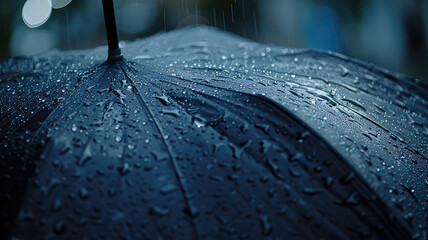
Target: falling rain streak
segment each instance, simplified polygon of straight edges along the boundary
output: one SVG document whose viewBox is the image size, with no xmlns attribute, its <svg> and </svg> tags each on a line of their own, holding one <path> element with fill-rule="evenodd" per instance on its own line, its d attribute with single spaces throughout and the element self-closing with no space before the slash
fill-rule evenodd
<svg viewBox="0 0 428 240">
<path fill-rule="evenodd" d="M 250 37 L 254 39 L 260 39 L 264 40 L 264 35 L 261 36 L 258 28 L 257 9 L 257 2 L 253 1 L 245 2 L 245 0 L 233 1 L 221 7 L 214 7 L 207 9 L 205 5 L 195 0 L 183 0 L 176 5 L 176 7 L 163 7 L 166 3 L 161 0 L 159 0 L 159 3 L 162 7 L 163 25 L 163 30 L 166 31 L 173 30 L 167 26 L 178 26 L 180 27 L 194 24 L 195 25 L 209 25 L 220 28 L 226 31 L 232 30 L 243 36 Z M 247 20 L 247 16 L 251 16 L 252 18 Z M 241 9 L 237 13 L 235 9 Z"/>
<path fill-rule="evenodd" d="M 231 11 L 231 22 L 233 25 L 234 21 L 233 7 L 233 6 L 231 3 L 230 7 Z"/>
<path fill-rule="evenodd" d="M 69 21 L 69 12 L 67 8 L 66 11 L 66 23 L 67 39 L 67 44 L 70 45 L 70 36 Z"/>
</svg>

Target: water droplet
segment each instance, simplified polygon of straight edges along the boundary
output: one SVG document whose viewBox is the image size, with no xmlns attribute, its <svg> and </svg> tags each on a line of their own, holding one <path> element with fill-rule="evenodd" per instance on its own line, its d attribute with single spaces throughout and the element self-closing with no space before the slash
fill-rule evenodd
<svg viewBox="0 0 428 240">
<path fill-rule="evenodd" d="M 168 106 L 171 104 L 167 96 L 156 96 L 156 99 L 160 101 L 163 105 Z"/>
<path fill-rule="evenodd" d="M 129 173 L 130 171 L 130 167 L 128 163 L 124 163 L 124 165 L 119 167 L 118 168 L 119 173 L 123 176 Z"/>
<path fill-rule="evenodd" d="M 302 192 L 307 195 L 314 196 L 312 195 L 316 195 L 322 192 L 323 190 L 321 188 L 317 188 L 305 187 Z"/>
<path fill-rule="evenodd" d="M 50 194 L 56 186 L 58 186 L 61 182 L 61 180 L 57 178 L 51 178 L 48 184 L 40 187 L 41 191 L 46 195 L 50 195 Z"/>
<path fill-rule="evenodd" d="M 194 123 L 198 128 L 205 127 L 207 123 L 207 120 L 204 118 L 198 115 L 196 115 L 192 117 Z"/>
<path fill-rule="evenodd" d="M 162 161 L 168 159 L 169 157 L 168 153 L 164 152 L 166 151 L 157 150 L 153 150 L 152 152 L 151 150 L 151 153 L 154 157 L 156 161 Z"/>
<path fill-rule="evenodd" d="M 349 70 L 344 66 L 340 64 L 339 63 L 339 67 L 340 67 L 342 71 L 341 76 L 343 76 L 343 77 L 347 75 L 349 72 Z"/>
<path fill-rule="evenodd" d="M 64 222 L 62 221 L 60 221 L 56 223 L 53 229 L 54 233 L 58 235 L 59 235 L 63 234 L 66 230 L 66 226 Z"/>
<path fill-rule="evenodd" d="M 231 148 L 233 153 L 233 157 L 237 159 L 240 159 L 242 154 L 246 148 L 247 148 L 251 145 L 252 141 L 250 140 L 249 139 L 245 145 L 241 147 L 237 147 L 237 146 L 231 143 L 229 143 L 229 147 Z"/>
<path fill-rule="evenodd" d="M 23 222 L 28 221 L 32 221 L 34 217 L 33 216 L 33 215 L 30 210 L 26 209 L 27 210 L 21 210 L 19 213 L 18 217 L 18 221 Z"/>
<path fill-rule="evenodd" d="M 255 124 L 255 126 L 256 128 L 261 130 L 267 134 L 269 133 L 270 125 L 266 124 Z"/>
<path fill-rule="evenodd" d="M 269 216 L 265 215 L 261 216 L 260 217 L 260 221 L 262 229 L 262 235 L 267 236 L 271 234 L 272 230 L 272 225 L 270 224 L 270 220 Z"/>
<path fill-rule="evenodd" d="M 62 205 L 60 200 L 54 200 L 54 201 L 51 206 L 51 210 L 52 212 L 56 212 L 60 210 L 62 206 Z"/>
<path fill-rule="evenodd" d="M 82 167 L 92 158 L 92 154 L 90 145 L 88 144 L 82 155 L 80 159 L 78 160 L 77 165 Z"/>
<path fill-rule="evenodd" d="M 172 184 L 167 184 L 169 185 L 166 185 L 162 187 L 161 187 L 160 191 L 162 194 L 166 194 L 176 191 L 178 189 L 176 185 Z"/>
<path fill-rule="evenodd" d="M 78 193 L 79 198 L 83 199 L 81 200 L 86 200 L 88 197 L 88 192 L 86 188 L 84 187 L 80 188 L 80 189 Z"/>
<path fill-rule="evenodd" d="M 159 111 L 164 114 L 170 115 L 176 117 L 180 117 L 180 113 L 178 109 L 168 110 L 169 109 L 166 109 Z"/>
<path fill-rule="evenodd" d="M 170 214 L 170 210 L 167 208 L 162 208 L 157 206 L 153 206 L 149 209 L 149 213 L 153 215 L 157 215 L 161 217 L 164 217 Z"/>
</svg>

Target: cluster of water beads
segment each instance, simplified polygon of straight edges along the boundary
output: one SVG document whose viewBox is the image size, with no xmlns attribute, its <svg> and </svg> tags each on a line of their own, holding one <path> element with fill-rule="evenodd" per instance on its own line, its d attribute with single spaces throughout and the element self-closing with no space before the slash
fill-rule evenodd
<svg viewBox="0 0 428 240">
<path fill-rule="evenodd" d="M 40 165 L 38 176 L 31 184 L 30 198 L 21 210 L 19 223 L 24 231 L 26 226 L 36 225 L 56 235 L 77 234 L 81 229 L 114 226 L 113 234 L 126 237 L 154 231 L 167 232 L 165 239 L 192 233 L 182 229 L 192 229 L 191 222 L 203 227 L 203 221 L 212 221 L 204 231 L 215 231 L 243 238 L 248 237 L 242 230 L 239 219 L 252 223 L 251 234 L 275 237 L 283 230 L 276 224 L 281 223 L 291 235 L 297 234 L 293 222 L 301 220 L 299 227 L 317 230 L 316 223 L 327 224 L 327 218 L 319 218 L 316 212 L 298 203 L 304 201 L 308 206 L 331 197 L 329 190 L 339 188 L 349 190 L 349 194 L 334 198 L 334 208 L 340 206 L 339 215 L 364 205 L 361 198 L 373 196 L 360 193 L 352 184 L 357 178 L 353 172 L 358 172 L 378 186 L 375 193 L 394 204 L 409 222 L 420 223 L 420 214 L 412 209 L 425 209 L 423 185 L 418 183 L 416 174 L 407 173 L 407 168 L 419 172 L 418 167 L 424 164 L 416 153 L 412 153 L 412 147 L 425 151 L 411 140 L 424 139 L 416 133 L 427 127 L 424 115 L 409 110 L 421 101 L 416 93 L 411 101 L 406 97 L 400 100 L 402 104 L 373 97 L 378 89 L 386 89 L 385 99 L 398 99 L 390 81 L 376 81 L 383 76 L 356 67 L 345 60 L 324 59 L 317 52 L 301 53 L 243 42 L 232 57 L 208 41 L 175 43 L 174 35 L 167 41 L 173 41 L 171 50 L 159 49 L 166 45 L 160 35 L 153 41 L 127 45 L 123 51 L 144 57 L 135 58 L 139 63 L 125 69 L 129 79 L 120 71 L 107 72 L 113 76 L 98 84 L 99 75 L 87 75 L 78 81 L 74 71 L 83 72 L 83 66 L 57 68 L 58 72 L 67 72 L 68 80 L 55 73 L 51 80 L 32 76 L 7 83 L 15 91 L 14 98 L 26 96 L 33 90 L 33 94 L 44 101 L 36 108 L 32 106 L 13 122 L 16 125 L 54 103 L 59 110 L 50 121 L 40 120 L 53 142 L 51 152 L 41 162 L 50 164 Z M 337 170 L 340 161 L 325 153 L 325 146 L 312 133 L 289 120 L 274 121 L 277 108 L 272 106 L 273 100 L 293 112 L 319 132 L 349 160 L 354 170 L 345 173 Z M 358 224 L 351 228 L 363 236 L 374 234 Z M 21 134 L 25 139 L 30 138 L 34 132 L 30 129 Z M 75 61 L 84 62 L 90 59 L 77 56 Z M 71 212 L 64 206 L 76 205 Z M 272 101 L 261 97 L 257 93 L 262 93 Z M 141 45 L 153 50 L 145 52 Z M 404 137 L 395 137 L 398 130 Z M 214 201 L 217 206 L 205 207 Z M 157 222 L 158 229 L 148 222 Z M 43 79 L 47 85 L 36 84 Z M 50 216 L 38 221 L 40 215 Z M 386 226 L 376 225 L 379 231 Z M 371 211 L 360 211 L 365 216 Z M 24 84 L 36 83 L 30 88 Z M 82 206 L 90 206 L 84 210 L 78 209 Z M 96 237 L 101 238 L 104 233 L 100 232 Z M 407 91 L 405 86 L 399 92 Z M 412 124 L 404 125 L 410 119 Z M 323 214 L 331 214 L 323 209 Z"/>
</svg>

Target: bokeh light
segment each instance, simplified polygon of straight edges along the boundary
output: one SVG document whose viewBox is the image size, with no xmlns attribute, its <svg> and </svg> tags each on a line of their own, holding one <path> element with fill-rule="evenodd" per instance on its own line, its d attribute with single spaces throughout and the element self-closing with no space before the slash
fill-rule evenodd
<svg viewBox="0 0 428 240">
<path fill-rule="evenodd" d="M 59 9 L 64 7 L 68 5 L 72 0 L 51 0 L 52 2 L 52 8 L 57 9 Z"/>
<path fill-rule="evenodd" d="M 24 5 L 22 9 L 22 16 L 23 20 L 28 27 L 33 28 L 39 27 L 47 21 L 51 15 L 52 7 L 50 0 L 27 0 Z"/>
</svg>

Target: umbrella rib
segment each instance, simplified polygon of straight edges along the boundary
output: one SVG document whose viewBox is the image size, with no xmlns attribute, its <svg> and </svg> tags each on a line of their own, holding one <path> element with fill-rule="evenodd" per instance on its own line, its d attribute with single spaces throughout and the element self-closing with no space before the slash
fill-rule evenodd
<svg viewBox="0 0 428 240">
<path fill-rule="evenodd" d="M 336 53 L 328 53 L 324 51 L 321 51 L 313 49 L 304 49 L 297 52 L 291 54 L 281 55 L 284 56 L 291 56 L 307 54 L 315 53 L 337 59 L 341 61 L 348 62 L 352 63 L 360 67 L 373 73 L 382 75 L 388 79 L 393 82 L 395 80 L 406 85 L 410 89 L 417 92 L 419 96 L 426 96 L 428 89 L 428 85 L 421 83 L 417 83 L 410 81 L 410 77 L 403 75 L 399 76 L 399 75 L 395 76 L 389 71 L 383 68 L 376 66 L 372 64 L 365 63 L 357 59 L 353 58 L 349 58 L 340 54 Z M 388 88 L 394 90 L 389 83 L 385 85 L 383 82 L 378 82 L 378 84 L 382 84 L 383 87 Z M 273 71 L 270 68 L 269 71 Z M 358 89 L 362 91 L 362 89 Z M 381 96 L 376 96 L 379 97 Z"/>
<path fill-rule="evenodd" d="M 141 104 L 145 108 L 152 119 L 157 130 L 161 135 L 161 140 L 163 144 L 166 148 L 170 159 L 172 163 L 173 168 L 182 194 L 187 208 L 190 210 L 191 208 L 187 195 L 188 195 L 188 191 L 183 181 L 182 182 L 183 176 L 178 164 L 174 158 L 171 152 L 170 147 L 167 143 L 164 138 L 164 134 L 161 129 L 153 114 L 149 108 L 148 105 L 142 96 L 142 94 L 137 87 L 134 82 L 129 76 L 125 70 L 122 65 L 120 67 L 127 78 L 133 86 L 133 91 L 137 91 L 135 93 Z M 190 217 L 194 233 L 197 239 L 201 239 L 200 234 L 197 228 L 196 223 L 192 217 Z"/>
<path fill-rule="evenodd" d="M 333 96 L 332 95 L 332 100 L 337 104 L 353 112 L 363 118 L 387 132 L 394 136 L 394 137 L 399 138 L 393 131 L 391 131 L 387 128 L 381 125 L 371 118 L 363 113 L 350 107 L 345 105 L 340 101 Z M 406 141 L 404 143 L 413 151 L 417 154 L 421 156 L 422 158 L 426 159 L 426 157 Z M 370 93 L 362 89 L 358 88 L 360 91 L 371 96 L 372 96 Z M 347 88 L 342 85 L 334 82 L 333 82 L 330 83 Z M 282 82 L 288 82 L 286 81 L 282 81 L 278 79 L 277 80 L 273 80 L 273 81 Z M 327 81 L 319 77 L 315 77 L 323 81 Z M 381 99 L 385 101 L 387 100 L 383 98 L 378 96 Z M 299 75 L 304 77 L 306 76 L 304 75 Z M 291 82 L 296 83 L 298 82 L 288 81 Z M 316 97 L 316 96 L 312 94 L 312 95 Z M 299 74 L 294 74 L 297 75 Z"/>
<path fill-rule="evenodd" d="M 223 101 L 225 100 L 215 96 L 213 96 L 197 91 L 193 90 L 192 92 L 194 92 L 204 97 L 206 103 L 213 103 L 210 97 L 214 98 L 219 101 L 224 103 L 224 106 L 222 103 L 222 107 L 228 110 L 228 114 L 248 123 L 252 123 L 242 118 L 237 114 L 230 108 L 227 107 L 231 105 L 243 107 L 242 105 L 238 105 L 231 102 Z M 256 166 L 258 166 L 262 169 L 267 170 L 280 186 L 286 187 L 285 180 L 278 177 L 278 175 L 272 173 L 265 163 L 257 161 L 258 158 L 250 151 L 248 152 L 245 148 L 244 153 L 255 162 Z M 276 144 L 280 148 L 285 152 L 289 152 L 288 151 L 285 146 L 282 145 L 280 141 Z M 312 207 L 321 217 L 323 214 L 318 208 Z M 339 194 L 336 192 L 330 189 L 328 190 L 339 199 Z M 216 128 L 212 127 L 212 129 L 224 137 L 225 134 L 217 130 Z M 312 177 L 316 177 L 316 175 L 309 171 L 305 171 Z M 328 219 L 325 220 L 332 226 L 336 225 Z M 336 227 L 336 230 L 341 232 L 344 236 L 348 236 L 342 231 Z M 300 196 L 302 195 L 297 189 L 295 193 Z M 264 199 L 263 200 L 265 203 L 270 205 L 272 204 Z M 307 203 L 302 196 L 300 201 Z M 228 137 L 233 144 L 233 138 Z M 172 83 L 172 84 L 183 87 L 183 86 L 176 84 Z M 317 181 L 321 184 L 322 185 L 321 181 Z M 299 161 L 298 164 L 302 165 Z M 188 89 L 190 88 L 184 87 Z M 267 134 L 269 137 L 271 136 Z M 308 204 L 312 206 L 314 205 Z"/>
<path fill-rule="evenodd" d="M 269 170 L 265 165 L 261 163 L 256 161 L 257 157 L 250 153 L 248 153 L 244 149 L 244 152 L 249 158 L 253 159 L 257 166 L 261 168 L 270 172 Z M 277 175 L 272 174 L 278 184 L 284 187 L 285 186 L 283 181 L 276 176 Z M 164 82 L 171 84 L 190 89 L 190 88 L 174 83 L 173 83 L 163 80 L 158 80 Z M 244 197 L 243 193 L 238 189 L 239 194 L 248 205 L 248 200 Z M 192 92 L 195 92 L 202 95 L 210 97 L 209 96 L 209 95 L 196 91 L 192 90 Z M 321 217 L 322 213 L 319 210 L 314 208 L 314 209 Z M 218 131 L 218 130 L 214 128 L 212 129 L 221 135 L 225 135 L 224 134 Z M 271 205 L 271 203 L 270 203 L 264 199 L 263 200 L 266 204 Z M 346 236 L 347 235 L 340 230 L 337 230 L 341 232 L 342 236 Z M 330 220 L 326 220 L 331 224 L 329 225 L 334 226 L 334 225 Z M 206 100 L 210 102 L 211 101 L 210 99 L 205 97 Z M 215 98 L 221 100 L 219 101 L 223 101 L 222 99 L 215 97 Z M 301 194 L 296 191 L 296 194 Z M 281 219 L 285 221 L 286 220 L 281 218 Z M 238 115 L 234 114 L 232 114 L 236 116 Z M 233 144 L 237 145 L 236 143 Z"/>
<path fill-rule="evenodd" d="M 398 136 L 391 131 L 390 131 L 373 120 L 369 117 L 362 114 L 357 111 L 346 106 L 338 102 L 336 102 L 340 105 L 346 108 L 351 110 L 351 111 L 365 119 L 375 125 L 394 136 L 394 137 L 399 138 Z M 226 91 L 235 93 L 239 93 L 249 95 L 252 95 L 250 94 L 229 89 L 211 85 L 198 82 L 186 79 L 182 77 L 177 76 L 173 76 L 172 78 L 173 78 L 193 83 L 204 86 L 215 88 Z M 420 156 L 424 159 L 428 159 L 425 156 L 407 142 L 404 142 L 410 150 Z M 160 73 L 161 75 L 165 76 L 170 77 L 170 76 Z M 165 80 L 160 80 L 163 81 Z"/>
<path fill-rule="evenodd" d="M 371 72 L 383 74 L 387 79 L 391 80 L 391 78 L 395 79 L 401 83 L 405 84 L 409 87 L 411 87 L 416 91 L 420 90 L 425 92 L 428 91 L 428 86 L 422 83 L 416 86 L 413 86 L 417 84 L 408 80 L 403 77 L 395 76 L 388 70 L 372 64 L 365 63 L 357 59 L 348 57 L 345 56 L 337 53 L 333 53 L 331 54 L 324 51 L 317 50 L 313 49 L 305 49 L 301 51 L 293 54 L 293 55 L 309 53 L 315 53 L 324 55 L 329 57 L 333 57 L 342 61 L 349 62 L 354 64 Z M 424 93 L 420 93 L 421 96 L 424 96 Z M 411 78 L 405 75 L 401 75 L 409 78 Z"/>
<path fill-rule="evenodd" d="M 355 174 L 356 185 L 358 185 L 354 187 L 359 191 L 362 196 L 369 196 L 374 195 L 378 199 L 385 205 L 381 199 L 376 193 L 364 180 L 357 171 L 355 171 L 333 147 L 322 137 L 313 129 L 306 124 L 293 114 L 279 104 L 272 100 L 264 96 L 260 95 L 256 95 L 255 97 L 261 99 L 259 100 L 265 101 L 293 119 L 299 122 L 307 129 L 324 143 L 333 154 L 337 156 L 340 161 L 341 165 L 338 166 L 345 171 L 345 169 L 350 169 L 353 174 Z M 367 204 L 378 217 L 385 219 L 389 222 L 390 218 L 388 213 L 384 211 L 385 209 L 378 211 L 378 208 L 372 204 L 371 200 L 366 198 L 362 198 L 367 200 Z M 393 236 L 400 236 L 406 238 L 408 235 L 408 229 L 398 227 L 400 228 L 391 227 L 388 223 L 389 232 L 394 232 Z M 401 223 L 397 226 L 405 226 L 404 222 L 398 221 Z M 400 239 L 400 237 L 397 238 Z"/>
<path fill-rule="evenodd" d="M 343 84 L 333 81 L 329 81 L 321 77 L 316 76 L 316 77 L 312 76 L 294 73 L 289 73 L 294 75 L 306 78 L 311 77 L 312 79 L 316 79 L 321 81 L 325 83 L 330 83 L 334 85 L 336 85 L 349 90 L 349 89 L 350 88 Z M 305 84 L 290 80 L 284 81 L 286 80 L 277 79 L 267 75 L 257 75 L 257 76 L 270 78 L 269 79 L 269 80 L 274 81 L 281 83 L 287 83 L 289 82 L 297 84 L 306 87 L 314 87 L 311 85 L 305 85 Z M 372 97 L 375 97 L 370 92 L 366 90 L 359 87 L 356 87 L 357 90 Z M 377 99 L 387 102 L 387 99 L 381 96 L 376 96 Z M 344 105 L 338 101 L 334 96 L 331 96 L 332 99 L 335 100 L 335 103 L 339 104 L 343 106 Z M 383 85 L 383 87 L 388 88 L 391 90 L 395 90 L 388 85 Z M 415 101 L 417 101 L 421 103 L 420 99 L 416 98 Z M 315 86 L 316 89 L 323 90 L 322 88 L 316 87 Z M 257 69 L 264 71 L 268 69 Z M 386 130 L 383 126 L 379 126 L 385 130 Z M 281 72 L 276 72 L 279 73 L 283 73 Z M 307 93 L 311 94 L 310 92 Z M 271 71 L 273 70 L 268 70 Z"/>
<path fill-rule="evenodd" d="M 31 117 L 34 116 L 41 111 L 43 111 L 45 109 L 49 109 L 49 107 L 47 107 L 42 109 L 36 113 L 30 116 L 21 124 L 17 126 L 17 127 L 10 131 L 8 135 L 12 135 L 17 131 L 23 126 L 24 126 Z M 60 104 L 57 104 L 48 115 L 47 115 L 42 124 L 33 135 L 34 136 L 35 136 L 39 133 L 43 126 L 45 126 L 46 121 L 49 117 L 54 115 L 55 110 L 57 110 L 59 105 Z M 92 74 L 94 73 L 91 73 L 88 75 Z M 101 75 L 100 79 L 102 77 Z"/>
<path fill-rule="evenodd" d="M 34 134 L 34 136 L 38 136 L 37 135 L 42 128 L 43 127 L 45 126 L 48 119 L 49 118 L 54 115 L 54 111 L 55 112 L 60 108 L 58 108 L 60 104 L 58 104 L 51 112 L 47 117 L 43 123 L 39 128 Z M 91 74 L 95 74 L 95 71 L 90 71 L 88 72 L 81 75 L 83 75 L 90 76 Z M 103 69 L 106 71 L 97 79 L 96 84 L 97 84 L 104 75 L 105 74 L 107 69 Z M 100 69 L 104 66 L 102 65 L 97 68 L 101 68 Z M 38 137 L 35 137 L 36 141 L 39 141 L 36 138 Z M 80 106 L 79 110 L 81 108 Z M 88 75 L 86 75 L 87 73 Z M 73 94 L 72 96 L 74 96 Z"/>
<path fill-rule="evenodd" d="M 83 147 L 82 153 L 85 152 L 92 140 L 94 136 L 94 133 L 92 132 L 89 137 L 87 142 L 84 145 L 84 149 Z M 103 78 L 107 71 L 107 69 L 105 69 L 105 72 L 97 79 L 96 83 L 97 85 L 102 78 Z M 45 120 L 44 122 L 36 132 L 34 135 L 34 136 L 38 136 L 36 134 L 40 131 L 47 121 Z M 48 151 L 43 153 L 46 154 L 44 155 L 49 156 L 51 150 L 53 150 L 53 148 L 50 148 L 46 150 Z M 52 112 L 59 108 L 57 107 L 49 114 L 48 118 L 49 116 L 53 116 L 53 114 Z M 104 113 L 103 115 L 109 110 L 107 109 Z M 96 74 L 94 73 L 90 73 L 88 76 L 91 74 Z M 81 107 L 81 105 L 79 108 L 80 111 Z"/>
<path fill-rule="evenodd" d="M 248 121 L 242 118 L 241 118 L 236 114 L 235 114 L 233 110 L 227 107 L 229 104 L 242 107 L 241 105 L 237 105 L 231 102 L 225 101 L 225 100 L 218 97 L 209 95 L 195 90 L 191 91 L 200 95 L 204 98 L 206 103 L 212 102 L 210 98 L 214 98 L 221 102 L 225 103 L 226 104 L 221 106 L 223 107 L 229 111 L 229 114 L 231 114 L 236 117 L 241 119 L 246 122 L 249 123 Z M 271 172 L 268 167 L 264 164 L 260 162 L 257 161 L 257 156 L 253 156 L 252 152 L 247 152 L 247 149 L 245 149 L 244 152 L 250 158 L 255 162 L 257 166 L 270 172 L 273 177 L 279 185 L 285 187 L 284 182 L 285 181 L 281 179 L 276 175 L 271 173 Z M 330 189 L 327 190 L 330 192 L 339 199 L 340 199 L 340 195 L 336 192 Z M 175 83 L 171 83 L 163 80 L 159 80 L 171 84 L 189 89 L 191 88 L 189 88 Z M 280 142 L 278 147 L 287 152 L 288 151 Z M 218 133 L 223 136 L 224 134 L 225 133 L 218 131 L 215 127 L 211 128 Z M 310 171 L 306 171 L 310 176 L 315 177 L 315 174 L 311 173 Z M 314 208 L 315 211 L 322 215 L 322 214 L 318 209 Z M 331 221 L 327 219 L 327 221 L 333 225 L 334 225 Z M 232 144 L 233 143 L 232 138 L 227 137 L 231 140 Z M 345 236 L 346 234 L 341 231 L 340 232 Z M 300 195 L 300 192 L 296 191 L 297 192 L 295 193 Z M 322 185 L 321 181 L 317 181 L 321 184 Z M 355 212 L 354 208 L 352 210 Z"/>
<path fill-rule="evenodd" d="M 236 114 L 230 108 L 226 108 L 231 104 L 237 106 L 243 106 L 237 105 L 231 102 L 225 101 L 219 97 L 213 96 L 194 90 L 191 91 L 200 95 L 204 98 L 206 103 L 212 102 L 210 98 L 212 97 L 216 99 L 221 102 L 226 104 L 221 106 L 228 110 L 230 115 L 241 119 L 246 122 L 249 123 L 248 121 L 240 117 Z M 244 153 L 257 164 L 255 165 L 262 169 L 267 170 L 280 186 L 285 187 L 284 180 L 280 179 L 277 175 L 273 174 L 265 164 L 257 161 L 258 157 L 249 152 L 248 153 L 246 148 L 244 151 Z M 328 191 L 332 193 L 339 200 L 341 196 L 335 191 L 328 189 Z M 163 80 L 159 80 L 161 81 L 188 89 L 191 89 L 189 88 L 175 83 L 171 83 Z M 277 146 L 286 152 L 289 152 L 280 142 Z M 224 137 L 224 133 L 219 131 L 216 128 L 212 127 L 212 129 Z M 314 207 L 313 206 L 313 210 L 317 212 L 321 216 L 324 214 Z M 309 171 L 305 171 L 312 177 L 316 177 L 316 175 Z M 328 219 L 327 221 L 331 227 L 336 225 Z M 341 232 L 342 236 L 348 236 L 338 228 L 336 230 Z M 300 196 L 302 194 L 296 190 L 295 193 Z M 232 143 L 234 143 L 233 138 L 228 137 Z M 245 201 L 246 200 L 244 196 L 242 196 L 240 191 L 238 191 Z M 302 201 L 306 202 L 303 197 L 301 197 Z M 264 200 L 263 201 L 269 205 L 271 204 Z M 322 181 L 318 181 L 319 184 L 322 185 Z M 356 210 L 352 209 L 353 212 L 356 213 Z M 363 221 L 365 220 L 359 216 Z M 298 163 L 302 166 L 300 162 Z M 314 205 L 308 204 L 312 206 Z"/>
<path fill-rule="evenodd" d="M 370 122 L 381 128 L 385 131 L 390 133 L 393 134 L 393 133 L 386 128 L 382 126 L 367 116 L 364 115 L 353 109 L 348 107 L 349 106 L 344 105 L 333 98 L 337 104 L 338 104 L 352 111 L 358 115 L 364 118 Z M 204 84 L 199 82 L 193 81 L 179 77 L 174 76 L 176 77 L 175 78 L 186 81 L 201 85 L 211 87 L 220 89 L 226 91 L 238 93 L 248 94 L 249 93 L 240 92 L 221 87 Z M 286 82 L 284 81 L 276 80 L 279 82 Z"/>
<path fill-rule="evenodd" d="M 35 147 L 36 143 L 41 143 L 40 139 L 44 137 L 40 133 L 41 129 L 46 125 L 47 119 L 52 118 L 54 110 L 59 108 L 57 106 L 55 109 L 49 112 L 49 113 L 44 119 L 42 125 L 31 135 L 33 136 L 30 143 L 30 149 L 34 147 Z M 16 154 L 11 152 L 9 156 L 20 156 L 18 155 L 23 154 L 27 155 L 26 159 L 31 161 L 29 162 L 25 161 L 24 164 L 26 164 L 31 163 L 29 164 L 35 165 L 38 159 L 33 159 L 31 158 L 37 155 L 33 155 L 26 151 L 24 152 L 21 150 L 24 148 L 20 148 L 15 150 Z M 25 190 L 20 188 L 25 188 L 26 184 L 27 183 L 15 183 L 17 184 L 13 184 L 15 189 L 16 188 L 22 189 L 18 191 L 22 191 Z M 12 136 L 15 132 L 17 130 L 22 126 L 27 123 L 30 118 L 26 119 L 25 119 L 24 123 L 19 126 L 19 127 L 14 129 L 13 133 L 9 134 L 9 136 Z M 2 207 L 4 211 L 4 208 L 15 208 L 14 203 L 10 204 L 10 201 L 6 206 Z M 29 174 L 29 169 L 24 165 L 23 166 L 19 166 L 24 170 L 24 174 Z M 18 200 L 22 196 L 23 192 L 19 192 L 17 196 L 15 196 Z M 53 149 L 51 148 L 47 148 L 44 150 L 48 153 Z M 0 159 L 3 159 L 5 155 L 0 154 Z M 30 167 L 34 169 L 35 166 Z M 33 115 L 33 116 L 37 114 L 38 112 L 37 113 Z"/>
<path fill-rule="evenodd" d="M 179 79 L 195 83 L 209 87 L 217 88 L 231 92 L 235 94 L 241 94 L 246 96 L 260 98 L 260 100 L 266 101 L 280 110 L 288 116 L 289 116 L 297 122 L 301 124 L 306 129 L 310 130 L 311 133 L 321 139 L 338 158 L 342 160 L 342 169 L 350 169 L 356 175 L 356 179 L 359 179 L 361 183 L 358 184 L 355 188 L 360 192 L 362 196 L 375 195 L 378 199 L 382 199 L 372 190 L 372 188 L 368 186 L 361 176 L 345 161 L 343 159 L 340 154 L 335 151 L 324 139 L 311 128 L 302 121 L 296 116 L 290 112 L 280 105 L 266 97 L 262 96 L 249 94 L 244 92 L 240 92 L 228 89 L 212 86 L 206 84 L 198 83 L 187 79 L 177 78 Z M 375 212 L 377 216 L 383 219 L 389 219 L 387 214 L 382 210 L 380 212 L 375 210 L 378 209 L 371 204 L 370 200 L 367 201 L 368 206 Z M 397 232 L 396 236 L 403 236 L 403 237 L 407 235 L 405 229 L 397 229 L 391 227 L 391 232 Z M 189 89 L 189 87 L 183 86 L 179 84 L 170 82 L 163 80 L 159 80 L 167 83 L 184 87 Z M 194 90 L 192 91 L 202 95 L 209 96 L 207 94 Z M 225 102 L 223 99 L 213 96 L 221 101 Z M 232 104 L 234 103 L 228 102 L 226 104 Z M 369 192 L 370 194 L 362 194 Z"/>
<path fill-rule="evenodd" d="M 261 163 L 258 162 L 254 159 L 257 159 L 257 157 L 252 155 L 251 153 L 247 153 L 245 150 L 244 152 L 249 158 L 253 159 L 257 166 L 270 172 L 268 168 Z M 284 187 L 285 186 L 283 182 L 278 177 L 273 174 L 272 174 L 275 179 L 277 180 L 276 182 L 280 185 Z M 241 191 L 242 190 L 237 189 L 237 190 L 239 194 L 246 203 L 249 204 L 247 199 L 245 197 Z M 164 82 L 176 85 L 182 87 L 184 86 L 180 85 L 166 81 L 162 80 L 158 80 Z M 271 205 L 272 204 L 265 200 L 267 199 L 263 199 L 263 202 L 267 204 L 267 205 Z M 222 133 L 213 128 L 213 130 L 220 134 L 220 135 L 224 135 Z M 322 215 L 322 213 L 318 211 L 318 210 L 314 208 L 315 211 L 321 215 Z M 345 236 L 347 235 L 340 230 L 337 230 L 341 232 L 343 236 Z M 334 225 L 330 220 L 327 220 L 333 227 Z M 207 98 L 204 98 L 209 101 L 211 101 Z M 286 223 L 286 220 L 281 218 L 282 221 L 283 219 Z M 189 89 L 191 88 L 185 87 L 183 87 Z M 296 193 L 301 194 L 296 191 Z M 196 92 L 199 93 L 201 92 Z"/>
</svg>

